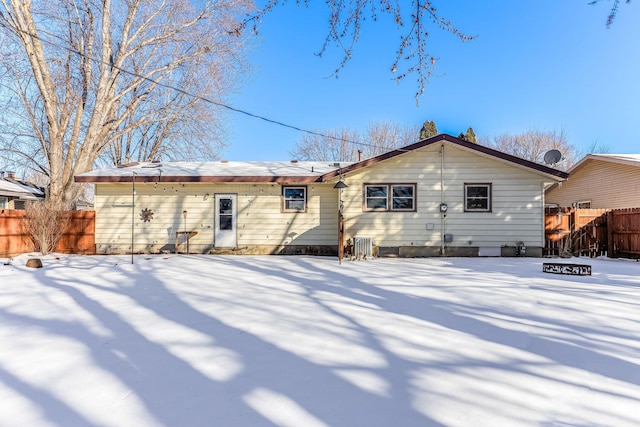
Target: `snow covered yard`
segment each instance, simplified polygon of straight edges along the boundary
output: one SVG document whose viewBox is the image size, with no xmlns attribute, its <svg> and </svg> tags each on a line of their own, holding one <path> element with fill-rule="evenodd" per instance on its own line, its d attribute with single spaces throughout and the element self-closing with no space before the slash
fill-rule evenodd
<svg viewBox="0 0 640 427">
<path fill-rule="evenodd" d="M 638 426 L 640 422 L 640 262 L 618 260 L 578 260 L 592 265 L 593 276 L 567 276 L 542 273 L 542 259 L 487 258 L 389 259 L 339 263 L 333 258 L 309 257 L 172 255 L 131 257 L 54 255 L 43 257 L 44 269 L 25 268 L 26 254 L 0 267 L 0 426 L 218 426 L 345 427 L 368 426 L 564 426 Z"/>
</svg>

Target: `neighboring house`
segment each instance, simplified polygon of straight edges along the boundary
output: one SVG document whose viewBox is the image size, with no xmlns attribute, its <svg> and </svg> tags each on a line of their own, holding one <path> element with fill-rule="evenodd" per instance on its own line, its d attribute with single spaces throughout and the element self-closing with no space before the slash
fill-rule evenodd
<svg viewBox="0 0 640 427">
<path fill-rule="evenodd" d="M 344 243 L 355 237 L 374 244 L 382 255 L 415 256 L 451 255 L 456 256 L 494 256 L 514 254 L 518 243 L 527 247 L 526 255 L 541 255 L 544 244 L 544 187 L 567 178 L 566 173 L 447 135 L 439 135 L 358 163 L 342 164 L 323 162 L 209 162 L 203 163 L 171 162 L 134 164 L 96 170 L 76 176 L 76 182 L 95 183 L 96 253 L 125 253 L 131 250 L 149 252 L 174 251 L 177 241 L 180 251 L 186 251 L 185 235 L 189 235 L 189 252 L 232 251 L 236 253 L 305 254 L 336 254 L 339 240 L 339 207 L 344 219 Z"/>
<path fill-rule="evenodd" d="M 14 174 L 0 171 L 0 209 L 24 210 L 26 202 L 31 201 L 44 200 L 45 194 L 43 189 L 27 182 L 15 178 Z"/>
<path fill-rule="evenodd" d="M 553 206 L 601 209 L 614 209 L 640 207 L 640 154 L 589 154 L 568 170 L 569 176 L 567 181 L 550 186 L 546 191 L 546 203 Z"/>
</svg>

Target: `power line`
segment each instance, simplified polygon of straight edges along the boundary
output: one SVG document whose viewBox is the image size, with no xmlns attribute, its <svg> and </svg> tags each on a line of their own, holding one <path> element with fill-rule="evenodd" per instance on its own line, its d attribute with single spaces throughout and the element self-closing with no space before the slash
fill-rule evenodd
<svg viewBox="0 0 640 427">
<path fill-rule="evenodd" d="M 198 95 L 189 92 L 166 83 L 164 83 L 117 66 L 110 62 L 106 62 L 89 56 L 84 53 L 67 46 L 62 45 L 46 39 L 41 38 L 40 36 L 21 29 L 10 28 L 27 35 L 40 41 L 83 57 L 93 62 L 100 64 L 107 65 L 121 72 L 144 80 L 159 86 L 167 88 L 188 96 L 219 107 L 276 125 L 298 131 L 304 133 L 356 145 L 367 147 L 377 148 L 379 147 L 373 144 L 346 139 L 319 132 L 306 129 L 256 114 Z"/>
</svg>

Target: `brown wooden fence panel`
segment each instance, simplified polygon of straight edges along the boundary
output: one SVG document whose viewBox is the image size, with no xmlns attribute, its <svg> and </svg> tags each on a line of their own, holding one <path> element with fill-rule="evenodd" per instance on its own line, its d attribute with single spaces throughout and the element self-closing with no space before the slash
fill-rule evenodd
<svg viewBox="0 0 640 427">
<path fill-rule="evenodd" d="M 95 254 L 95 211 L 70 211 L 71 217 L 55 250 L 62 253 L 72 253 Z M 0 215 L 0 257 L 7 257 L 15 256 L 20 254 L 34 251 L 35 247 L 26 229 L 26 211 L 20 210 L 1 210 Z"/>
<path fill-rule="evenodd" d="M 545 211 L 545 227 L 546 241 L 544 251 L 544 255 L 558 255 L 562 254 L 569 243 L 568 236 L 570 236 L 571 230 L 571 215 L 573 210 L 570 208 L 547 208 Z"/>
<path fill-rule="evenodd" d="M 576 209 L 574 215 L 573 254 L 580 256 L 603 256 L 607 254 L 608 250 L 607 244 L 608 240 L 607 227 L 607 213 L 611 210 L 607 209 Z"/>
<path fill-rule="evenodd" d="M 34 245 L 30 237 L 25 233 L 24 226 L 26 212 L 21 210 L 12 210 L 4 209 L 0 211 L 0 256 L 4 257 L 8 257 L 34 251 Z"/>
<path fill-rule="evenodd" d="M 568 254 L 578 256 L 601 256 L 607 253 L 608 234 L 607 229 L 607 215 L 608 209 L 587 209 L 565 208 L 546 208 L 545 213 L 545 227 L 546 239 L 544 251 L 544 255 L 563 255 Z"/>
<path fill-rule="evenodd" d="M 620 209 L 611 211 L 608 217 L 609 226 L 610 253 L 609 257 L 615 257 L 632 258 L 636 259 L 640 258 L 640 208 L 634 208 L 630 209 Z"/>
<path fill-rule="evenodd" d="M 95 254 L 95 211 L 72 211 L 70 220 L 56 248 L 56 252 L 69 253 Z"/>
</svg>

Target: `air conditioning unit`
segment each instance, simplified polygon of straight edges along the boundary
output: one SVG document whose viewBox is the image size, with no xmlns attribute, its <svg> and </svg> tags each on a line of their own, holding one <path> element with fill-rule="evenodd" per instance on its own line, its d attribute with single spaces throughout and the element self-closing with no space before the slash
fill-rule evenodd
<svg viewBox="0 0 640 427">
<path fill-rule="evenodd" d="M 373 242 L 372 238 L 366 237 L 352 237 L 353 255 L 354 259 L 364 259 L 373 257 Z"/>
</svg>

